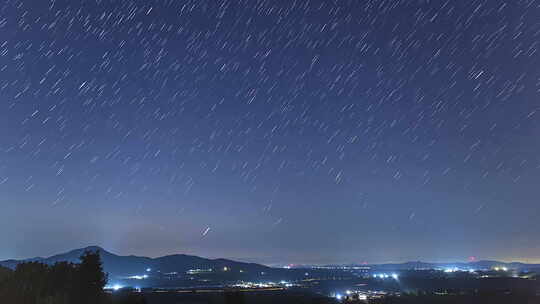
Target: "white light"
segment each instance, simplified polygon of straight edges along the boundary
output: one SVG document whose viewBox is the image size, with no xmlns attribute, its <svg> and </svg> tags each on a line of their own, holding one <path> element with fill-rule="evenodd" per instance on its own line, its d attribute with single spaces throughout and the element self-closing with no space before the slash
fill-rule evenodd
<svg viewBox="0 0 540 304">
<path fill-rule="evenodd" d="M 342 298 L 342 295 L 340 294 L 336 294 L 335 298 L 339 300 L 343 299 Z"/>
<path fill-rule="evenodd" d="M 456 272 L 457 270 L 457 268 L 446 268 L 444 271 L 444 272 L 449 273 Z"/>
<path fill-rule="evenodd" d="M 346 292 L 347 295 L 350 295 L 351 293 L 350 289 L 349 291 L 348 289 Z"/>
<path fill-rule="evenodd" d="M 149 272 L 151 271 L 151 268 L 147 268 L 146 271 Z"/>
<path fill-rule="evenodd" d="M 399 276 L 397 275 L 399 274 L 394 274 L 396 273 L 392 274 L 392 278 L 397 280 Z"/>
<path fill-rule="evenodd" d="M 148 277 L 148 275 L 136 275 L 128 277 L 128 279 L 134 279 L 138 280 L 147 279 Z"/>
<path fill-rule="evenodd" d="M 123 288 L 121 285 L 117 284 L 116 284 L 112 286 L 112 289 L 115 291 L 117 291 Z"/>
<path fill-rule="evenodd" d="M 503 271 L 507 271 L 509 269 L 507 267 L 503 267 L 501 268 Z"/>
</svg>

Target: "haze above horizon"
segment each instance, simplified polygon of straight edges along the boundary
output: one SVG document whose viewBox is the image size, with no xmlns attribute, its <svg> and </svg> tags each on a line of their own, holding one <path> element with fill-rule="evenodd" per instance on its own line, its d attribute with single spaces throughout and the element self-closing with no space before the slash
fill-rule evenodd
<svg viewBox="0 0 540 304">
<path fill-rule="evenodd" d="M 11 0 L 0 2 L 0 240 L 0 259 L 49 255 L 95 243 L 114 252 L 153 256 L 179 252 L 200 256 L 247 259 L 265 264 L 288 263 L 334 263 L 432 260 L 459 261 L 474 256 L 480 259 L 540 261 L 540 186 L 540 121 L 538 117 L 540 86 L 540 8 L 535 1 L 472 0 L 468 1 L 415 1 L 401 0 L 355 1 L 200 0 L 170 1 Z"/>
</svg>

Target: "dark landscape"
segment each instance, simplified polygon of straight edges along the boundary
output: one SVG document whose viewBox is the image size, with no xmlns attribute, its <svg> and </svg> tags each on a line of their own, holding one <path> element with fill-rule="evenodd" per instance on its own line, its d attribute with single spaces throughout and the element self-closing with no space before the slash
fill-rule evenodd
<svg viewBox="0 0 540 304">
<path fill-rule="evenodd" d="M 28 280 L 31 292 L 44 299 L 63 299 L 68 303 L 73 302 L 73 291 L 65 286 L 70 279 L 81 283 L 83 287 L 74 285 L 77 295 L 84 289 L 85 279 L 76 279 L 84 262 L 90 259 L 96 272 L 103 273 L 92 278 L 101 277 L 102 287 L 106 292 L 101 295 L 104 300 L 113 303 L 311 303 L 336 303 L 347 302 L 356 303 L 475 303 L 537 303 L 540 299 L 540 268 L 538 264 L 508 263 L 493 261 L 482 261 L 466 263 L 435 263 L 411 262 L 398 264 L 301 266 L 277 268 L 251 263 L 245 263 L 223 259 L 210 259 L 180 254 L 154 258 L 115 255 L 97 246 L 92 246 L 45 258 L 35 258 L 24 260 L 9 260 L 0 262 L 0 290 L 5 298 L 13 298 L 15 303 L 35 303 L 20 294 L 11 293 L 21 281 Z M 91 290 L 82 293 L 97 293 Z"/>
</svg>

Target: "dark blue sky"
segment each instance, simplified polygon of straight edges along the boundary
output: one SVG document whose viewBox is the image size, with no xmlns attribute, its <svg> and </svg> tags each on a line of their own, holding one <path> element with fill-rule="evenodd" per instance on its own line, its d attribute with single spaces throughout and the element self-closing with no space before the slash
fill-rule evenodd
<svg viewBox="0 0 540 304">
<path fill-rule="evenodd" d="M 0 100 L 0 259 L 47 255 L 95 243 L 117 253 L 155 256 L 174 253 L 236 258 L 268 263 L 380 262 L 414 260 L 466 260 L 468 256 L 540 262 L 540 188 L 540 124 L 538 118 L 540 83 L 540 8 L 536 0 L 389 1 L 223 1 L 4 0 L 0 6 Z"/>
</svg>

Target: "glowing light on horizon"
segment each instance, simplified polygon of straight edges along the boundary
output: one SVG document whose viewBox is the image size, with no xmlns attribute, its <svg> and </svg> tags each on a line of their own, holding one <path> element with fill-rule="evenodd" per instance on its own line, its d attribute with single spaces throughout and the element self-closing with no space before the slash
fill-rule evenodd
<svg viewBox="0 0 540 304">
<path fill-rule="evenodd" d="M 104 289 L 109 290 L 117 291 L 123 288 L 124 288 L 124 286 L 119 284 L 114 284 L 110 285 L 106 285 L 104 288 Z"/>
<path fill-rule="evenodd" d="M 136 275 L 127 277 L 129 279 L 133 279 L 140 280 L 147 279 L 148 277 L 148 275 Z"/>
</svg>

